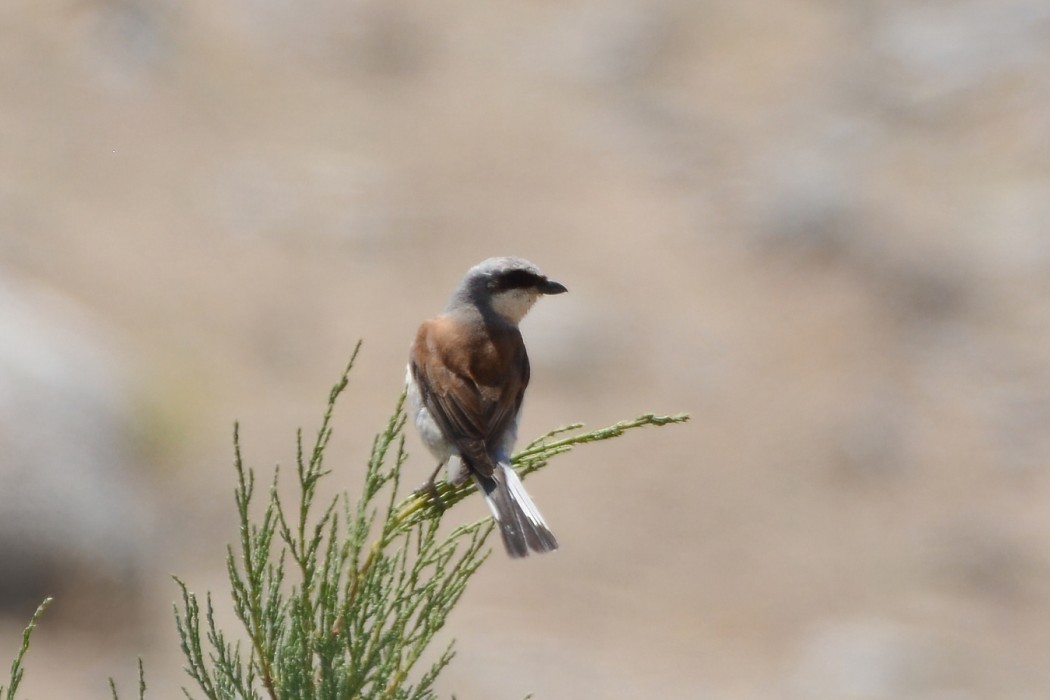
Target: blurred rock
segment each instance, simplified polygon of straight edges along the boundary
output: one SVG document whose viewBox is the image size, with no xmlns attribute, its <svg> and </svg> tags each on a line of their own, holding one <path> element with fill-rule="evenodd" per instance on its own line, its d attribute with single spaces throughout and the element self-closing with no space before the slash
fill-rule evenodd
<svg viewBox="0 0 1050 700">
<path fill-rule="evenodd" d="M 835 429 L 835 439 L 838 449 L 838 462 L 847 477 L 859 479 L 884 479 L 904 472 L 910 458 L 908 452 L 912 409 L 905 394 L 886 386 L 866 395 L 860 392 Z"/>
<path fill-rule="evenodd" d="M 945 584 L 955 589 L 984 596 L 1000 603 L 1013 603 L 1023 600 L 1026 595 L 1035 591 L 1044 575 L 1046 567 L 1035 559 L 1016 538 L 990 518 L 972 515 L 952 523 L 930 541 L 928 555 L 925 559 Z"/>
<path fill-rule="evenodd" d="M 125 604 L 136 587 L 137 570 L 142 561 L 149 526 L 142 494 L 135 486 L 129 458 L 129 413 L 126 371 L 113 351 L 113 342 L 87 315 L 46 290 L 36 288 L 5 273 L 0 273 L 0 455 L 0 612 L 20 615 L 47 595 L 58 598 L 54 611 L 77 618 L 90 617 L 113 605 Z"/>
<path fill-rule="evenodd" d="M 869 249 L 864 257 L 857 260 L 856 264 L 872 288 L 873 294 L 899 320 L 921 325 L 924 332 L 929 331 L 929 323 L 954 319 L 965 313 L 982 289 L 971 268 L 961 257 L 948 253 L 936 259 L 917 250 L 903 255 L 894 250 L 884 249 Z"/>
<path fill-rule="evenodd" d="M 81 29 L 80 46 L 85 58 L 84 65 L 100 83 L 113 90 L 130 91 L 143 87 L 172 60 L 175 47 L 171 32 L 175 24 L 175 15 L 167 0 L 113 0 L 84 3 L 78 14 Z"/>
<path fill-rule="evenodd" d="M 911 116 L 940 115 L 974 90 L 988 87 L 993 81 L 1006 80 L 1029 73 L 1035 76 L 1045 71 L 1050 55 L 1050 4 L 1036 0 L 1005 0 L 1001 2 L 986 2 L 982 0 L 960 0 L 948 2 L 895 2 L 884 8 L 874 23 L 873 46 L 877 62 L 875 82 L 887 103 Z"/>
<path fill-rule="evenodd" d="M 797 664 L 790 678 L 791 697 L 801 700 L 900 700 L 904 698 L 970 698 L 969 694 L 961 691 L 957 681 L 950 680 L 955 666 L 951 654 L 927 634 L 913 628 L 881 620 L 838 620 L 816 625 L 801 641 Z"/>
<path fill-rule="evenodd" d="M 222 22 L 232 31 L 246 34 L 268 54 L 292 63 L 301 63 L 314 69 L 343 76 L 374 76 L 379 78 L 400 79 L 411 77 L 426 69 L 436 50 L 436 39 L 432 34 L 435 25 L 427 15 L 428 10 L 425 4 L 402 0 L 318 0 L 306 12 L 300 3 L 287 0 L 237 0 L 224 4 Z"/>
<path fill-rule="evenodd" d="M 672 4 L 667 2 L 640 2 L 636 0 L 619 0 L 615 2 L 589 2 L 566 12 L 532 54 L 534 63 L 559 76 L 598 86 L 623 88 L 641 84 L 665 58 L 673 44 L 675 20 Z"/>
<path fill-rule="evenodd" d="M 770 181 L 763 195 L 766 215 L 756 241 L 771 252 L 800 254 L 825 258 L 842 256 L 853 244 L 851 238 L 856 235 L 862 219 L 857 212 L 857 194 L 862 185 L 842 157 L 831 157 L 811 145 L 782 155 L 763 169 Z"/>
<path fill-rule="evenodd" d="M 869 118 L 855 116 L 831 106 L 818 104 L 801 107 L 787 118 L 784 128 L 789 131 L 776 146 L 760 151 L 752 167 L 750 177 L 758 184 L 748 195 L 756 214 L 754 244 L 760 250 L 781 254 L 794 254 L 826 260 L 865 253 L 873 234 L 866 199 L 870 176 L 870 157 L 884 142 L 885 134 L 880 125 Z"/>
</svg>

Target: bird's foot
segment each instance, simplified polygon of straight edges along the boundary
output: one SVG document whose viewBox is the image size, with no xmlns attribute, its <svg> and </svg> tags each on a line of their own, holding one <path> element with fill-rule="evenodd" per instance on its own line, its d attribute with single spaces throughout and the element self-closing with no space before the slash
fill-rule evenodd
<svg viewBox="0 0 1050 700">
<path fill-rule="evenodd" d="M 418 497 L 422 496 L 426 496 L 431 504 L 440 512 L 444 512 L 447 508 L 446 504 L 439 493 L 434 479 L 430 479 L 415 490 L 413 495 Z"/>
</svg>

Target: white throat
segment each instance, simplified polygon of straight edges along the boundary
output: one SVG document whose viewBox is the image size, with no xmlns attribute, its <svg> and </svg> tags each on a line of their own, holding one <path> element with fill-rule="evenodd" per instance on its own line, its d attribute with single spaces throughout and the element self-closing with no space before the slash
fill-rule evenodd
<svg viewBox="0 0 1050 700">
<path fill-rule="evenodd" d="M 491 307 L 499 315 L 516 326 L 528 312 L 539 297 L 539 291 L 516 288 L 498 292 L 491 297 Z"/>
</svg>

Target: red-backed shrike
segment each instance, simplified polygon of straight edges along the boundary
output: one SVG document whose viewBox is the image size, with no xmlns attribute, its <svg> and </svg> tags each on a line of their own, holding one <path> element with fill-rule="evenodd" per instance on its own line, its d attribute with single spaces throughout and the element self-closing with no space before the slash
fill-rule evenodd
<svg viewBox="0 0 1050 700">
<path fill-rule="evenodd" d="M 471 268 L 453 293 L 443 314 L 422 323 L 411 348 L 407 377 L 408 390 L 415 423 L 426 446 L 440 462 L 429 484 L 445 464 L 449 481 L 461 484 L 468 475 L 476 481 L 499 527 L 506 552 L 514 558 L 555 550 L 558 544 L 509 462 L 515 440 L 523 397 L 530 378 L 529 362 L 518 324 L 541 295 L 566 293 L 566 287 L 549 279 L 530 263 L 517 257 L 490 258 Z"/>
</svg>

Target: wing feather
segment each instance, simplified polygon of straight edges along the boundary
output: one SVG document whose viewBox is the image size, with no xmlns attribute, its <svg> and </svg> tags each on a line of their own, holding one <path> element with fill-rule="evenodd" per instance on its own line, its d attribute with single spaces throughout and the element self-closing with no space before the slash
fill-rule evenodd
<svg viewBox="0 0 1050 700">
<path fill-rule="evenodd" d="M 477 326 L 464 333 L 465 326 L 447 317 L 439 317 L 421 325 L 414 344 L 410 365 L 413 376 L 420 389 L 423 402 L 448 440 L 453 443 L 474 469 L 484 476 L 491 476 L 495 467 L 493 453 L 504 433 L 516 418 L 530 375 L 529 363 L 520 334 L 515 328 L 483 326 L 484 332 L 478 332 Z"/>
</svg>

